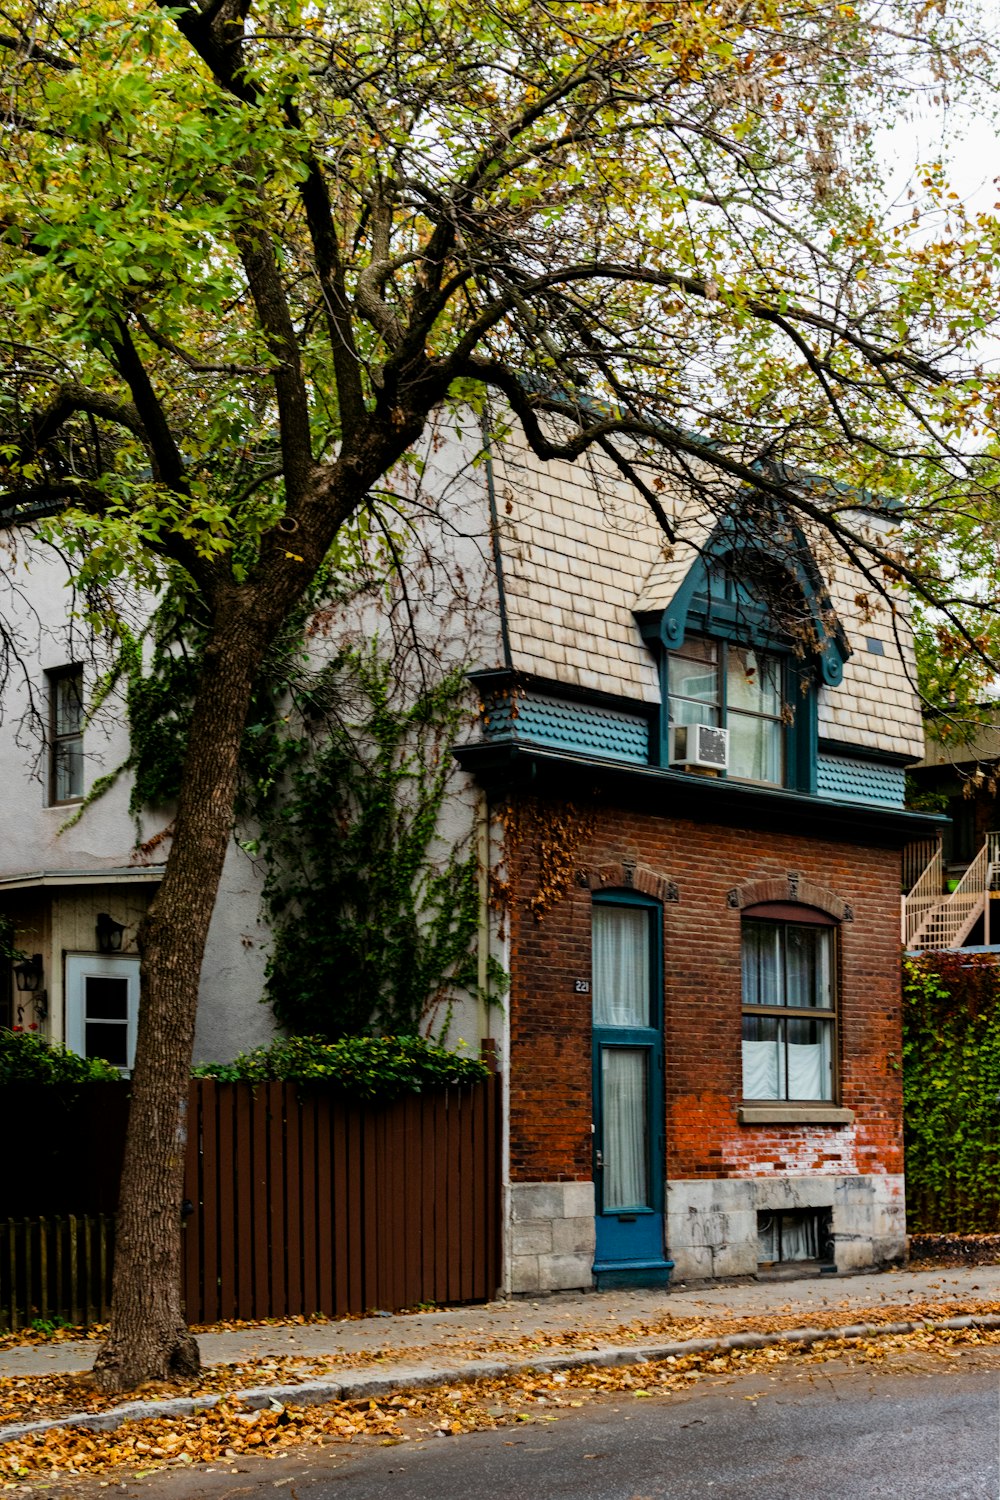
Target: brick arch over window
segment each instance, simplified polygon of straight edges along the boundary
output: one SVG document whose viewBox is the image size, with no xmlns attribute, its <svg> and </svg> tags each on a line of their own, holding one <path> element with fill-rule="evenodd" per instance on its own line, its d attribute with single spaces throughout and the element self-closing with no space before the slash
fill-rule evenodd
<svg viewBox="0 0 1000 1500">
<path fill-rule="evenodd" d="M 577 884 L 593 891 L 608 889 L 619 889 L 632 890 L 664 902 L 677 902 L 679 898 L 677 885 L 665 876 L 629 860 L 623 860 L 599 866 L 582 868 L 577 873 Z"/>
<path fill-rule="evenodd" d="M 727 892 L 727 906 L 739 910 L 768 903 L 794 903 L 812 907 L 826 913 L 837 921 L 850 922 L 855 919 L 852 907 L 833 891 L 801 876 L 796 872 L 787 872 L 782 875 L 762 877 L 748 881 Z"/>
</svg>

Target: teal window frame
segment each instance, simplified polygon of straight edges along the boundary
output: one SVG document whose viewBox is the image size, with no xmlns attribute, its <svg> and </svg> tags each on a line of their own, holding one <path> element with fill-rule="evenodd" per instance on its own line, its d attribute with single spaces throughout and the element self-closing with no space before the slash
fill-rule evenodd
<svg viewBox="0 0 1000 1500">
<path fill-rule="evenodd" d="M 683 630 L 660 654 L 661 704 L 659 746 L 659 764 L 669 765 L 670 723 L 670 663 L 673 652 L 683 653 L 685 643 L 692 635 L 714 641 L 718 649 L 718 721 L 727 727 L 727 656 L 729 648 L 753 648 L 779 660 L 781 701 L 792 709 L 791 723 L 785 723 L 782 744 L 783 776 L 780 782 L 748 782 L 753 785 L 778 787 L 815 794 L 817 786 L 818 735 L 816 673 L 807 661 L 795 656 L 787 639 L 773 631 L 767 606 L 739 581 L 724 554 L 705 570 L 700 586 L 688 602 Z M 721 773 L 739 784 L 746 779 Z"/>
<path fill-rule="evenodd" d="M 742 535 L 734 523 L 722 523 L 713 533 L 668 605 L 656 610 L 639 610 L 635 616 L 643 637 L 658 658 L 661 691 L 659 714 L 654 718 L 650 751 L 653 765 L 669 766 L 669 652 L 682 650 L 688 634 L 777 653 L 783 661 L 783 701 L 795 711 L 785 747 L 784 789 L 816 794 L 818 752 L 817 701 L 819 686 L 838 687 L 851 649 L 801 529 L 777 511 L 773 523 L 788 533 L 775 555 L 766 540 Z M 741 562 L 757 552 L 787 577 L 788 584 L 800 597 L 804 623 L 811 626 L 812 641 L 800 655 L 775 629 L 764 601 L 741 582 Z M 777 787 L 777 783 L 749 783 L 753 785 Z"/>
<path fill-rule="evenodd" d="M 780 673 L 781 702 L 793 708 L 792 722 L 783 724 L 782 741 L 783 776 L 780 782 L 752 781 L 747 784 L 777 787 L 815 793 L 817 784 L 818 737 L 817 716 L 817 699 L 815 683 L 805 664 L 796 659 L 785 644 L 763 631 L 751 631 L 745 628 L 730 633 L 716 628 L 713 620 L 710 625 L 685 631 L 685 641 L 694 636 L 714 642 L 718 649 L 717 671 L 718 677 L 717 722 L 725 728 L 728 724 L 727 678 L 728 648 L 752 648 L 777 660 Z M 671 689 L 670 670 L 672 655 L 685 651 L 683 643 L 661 653 L 661 717 L 658 760 L 661 765 L 669 765 Z M 742 783 L 747 779 L 722 773 L 729 779 Z"/>
</svg>

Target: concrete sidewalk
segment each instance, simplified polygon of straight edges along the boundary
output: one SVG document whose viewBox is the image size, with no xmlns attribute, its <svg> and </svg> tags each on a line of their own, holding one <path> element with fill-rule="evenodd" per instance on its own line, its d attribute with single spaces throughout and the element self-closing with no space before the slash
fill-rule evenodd
<svg viewBox="0 0 1000 1500">
<path fill-rule="evenodd" d="M 203 1362 L 208 1365 L 297 1357 L 381 1371 L 454 1370 L 456 1364 L 486 1359 L 513 1364 L 533 1353 L 625 1347 L 648 1341 L 651 1335 L 705 1339 L 744 1323 L 758 1333 L 767 1329 L 772 1319 L 781 1326 L 818 1326 L 849 1310 L 903 1313 L 933 1305 L 940 1319 L 971 1304 L 1000 1303 L 1000 1265 L 967 1268 L 902 1270 L 840 1278 L 827 1276 L 650 1291 L 635 1290 L 560 1295 L 534 1301 L 519 1300 L 413 1314 L 376 1316 L 303 1325 L 277 1324 L 198 1335 Z M 53 1373 L 75 1373 L 90 1369 L 99 1346 L 94 1340 L 17 1346 L 0 1351 L 0 1378 Z M 530 1347 L 537 1336 L 542 1349 Z"/>
</svg>

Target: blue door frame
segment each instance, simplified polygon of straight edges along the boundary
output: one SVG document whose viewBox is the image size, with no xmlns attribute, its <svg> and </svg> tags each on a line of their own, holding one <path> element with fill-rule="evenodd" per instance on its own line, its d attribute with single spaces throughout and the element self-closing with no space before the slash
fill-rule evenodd
<svg viewBox="0 0 1000 1500">
<path fill-rule="evenodd" d="M 594 1272 L 598 1287 L 666 1284 L 673 1264 L 665 1259 L 663 1201 L 665 1164 L 662 1005 L 663 986 L 662 907 L 658 901 L 630 892 L 602 892 L 594 897 L 594 905 L 627 907 L 647 912 L 650 953 L 650 984 L 648 1026 L 593 1025 L 594 1176 L 596 1212 L 596 1246 Z M 604 1207 L 605 1107 L 603 1079 L 605 1054 L 617 1049 L 643 1052 L 646 1059 L 646 1118 L 643 1122 L 647 1145 L 648 1202 Z"/>
</svg>

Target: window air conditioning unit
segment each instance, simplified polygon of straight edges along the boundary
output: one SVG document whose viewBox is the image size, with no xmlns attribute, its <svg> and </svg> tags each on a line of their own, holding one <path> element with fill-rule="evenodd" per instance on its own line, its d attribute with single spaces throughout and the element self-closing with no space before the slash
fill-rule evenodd
<svg viewBox="0 0 1000 1500">
<path fill-rule="evenodd" d="M 726 771 L 728 767 L 728 742 L 729 732 L 726 728 L 700 723 L 676 726 L 673 730 L 673 748 L 670 762 L 672 766 L 678 766 Z"/>
</svg>

